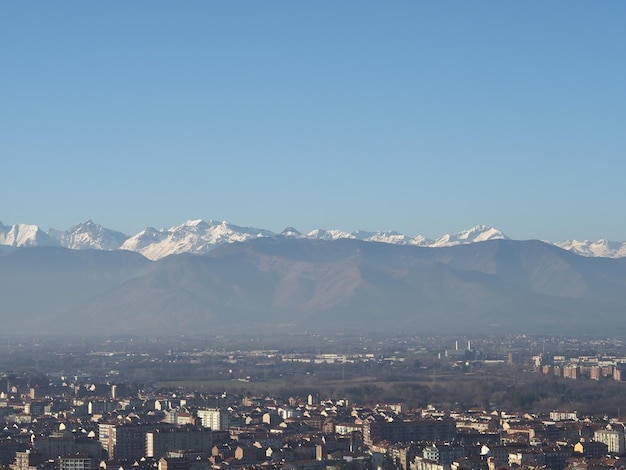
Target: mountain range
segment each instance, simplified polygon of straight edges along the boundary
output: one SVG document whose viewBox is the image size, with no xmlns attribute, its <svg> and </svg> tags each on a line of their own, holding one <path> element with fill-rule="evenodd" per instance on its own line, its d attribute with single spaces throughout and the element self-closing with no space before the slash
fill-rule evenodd
<svg viewBox="0 0 626 470">
<path fill-rule="evenodd" d="M 180 225 L 165 229 L 157 229 L 149 227 L 132 236 L 106 228 L 90 220 L 67 229 L 50 229 L 45 231 L 35 225 L 20 224 L 10 225 L 0 224 L 0 245 L 16 247 L 55 246 L 76 250 L 90 249 L 105 250 L 125 250 L 137 252 L 149 259 L 155 261 L 171 255 L 184 253 L 205 254 L 224 244 L 239 242 L 260 238 L 287 238 L 321 240 L 351 239 L 370 242 L 427 247 L 446 247 L 498 239 L 503 240 L 510 239 L 502 231 L 487 225 L 479 225 L 453 235 L 447 234 L 433 240 L 420 235 L 411 237 L 395 231 L 383 231 L 371 232 L 358 230 L 351 232 L 317 229 L 303 235 L 291 226 L 279 233 L 257 228 L 237 226 L 224 221 L 206 221 L 199 219 L 188 221 Z M 616 242 L 604 240 L 590 241 L 567 240 L 558 242 L 545 242 L 583 256 L 617 258 L 626 256 L 626 242 Z"/>
<path fill-rule="evenodd" d="M 69 249 L 58 246 L 0 247 L 0 317 L 3 335 L 144 335 L 287 334 L 306 331 L 324 333 L 336 332 L 410 334 L 492 334 L 517 333 L 617 335 L 626 333 L 626 259 L 584 257 L 539 241 L 492 240 L 437 248 L 372 242 L 348 238 L 325 240 L 290 236 L 258 237 L 237 243 L 224 243 L 206 254 L 178 253 L 154 261 L 129 250 Z"/>
<path fill-rule="evenodd" d="M 623 244 L 609 242 L 552 244 L 536 240 L 514 241 L 495 228 L 483 225 L 435 240 L 389 232 L 318 230 L 303 234 L 290 227 L 279 233 L 221 222 L 194 220 L 169 229 L 146 229 L 131 237 L 89 221 L 66 230 L 43 230 L 33 225 L 0 226 L 0 317 L 3 334 L 142 335 L 173 335 L 237 333 L 247 334 L 303 332 L 371 332 L 427 334 L 543 333 L 548 334 L 626 334 L 626 259 Z"/>
</svg>

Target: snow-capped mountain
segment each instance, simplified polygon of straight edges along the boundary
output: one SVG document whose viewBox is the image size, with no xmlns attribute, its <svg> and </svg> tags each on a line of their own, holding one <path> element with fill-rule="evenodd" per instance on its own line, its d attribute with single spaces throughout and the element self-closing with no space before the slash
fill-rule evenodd
<svg viewBox="0 0 626 470">
<path fill-rule="evenodd" d="M 614 242 L 602 239 L 595 242 L 587 241 L 568 240 L 555 243 L 553 244 L 566 250 L 571 251 L 580 255 L 590 257 L 607 257 L 611 258 L 626 257 L 626 242 Z"/>
<path fill-rule="evenodd" d="M 346 238 L 357 238 L 350 233 L 338 230 L 332 230 L 316 229 L 306 234 L 306 238 L 318 239 L 323 240 L 334 240 Z"/>
<path fill-rule="evenodd" d="M 36 225 L 18 224 L 10 226 L 5 226 L 0 221 L 0 245 L 6 245 L 16 247 L 43 246 L 53 246 L 59 244 Z"/>
<path fill-rule="evenodd" d="M 286 237 L 299 238 L 303 238 L 304 236 L 303 234 L 296 229 L 292 227 L 287 227 L 281 231 L 280 235 Z"/>
<path fill-rule="evenodd" d="M 158 230 L 150 227 L 122 243 L 121 249 L 139 252 L 150 259 L 157 260 L 172 254 L 189 253 L 204 254 L 225 243 L 238 242 L 260 237 L 275 237 L 279 236 L 325 240 L 354 239 L 370 242 L 423 246 L 447 246 L 496 239 L 508 239 L 502 232 L 487 225 L 477 226 L 454 235 L 447 235 L 434 242 L 422 236 L 409 237 L 396 231 L 385 231 L 371 232 L 358 230 L 351 232 L 317 229 L 304 235 L 292 227 L 288 227 L 278 234 L 265 230 L 233 225 L 226 222 L 204 221 L 200 219 L 188 221 L 179 226 Z"/>
<path fill-rule="evenodd" d="M 204 254 L 225 243 L 239 242 L 260 237 L 276 237 L 275 233 L 265 230 L 233 225 L 225 221 L 217 222 L 211 220 L 207 222 L 200 219 L 188 221 L 181 225 L 165 230 L 157 230 L 153 228 L 149 228 L 130 238 L 123 243 L 121 249 L 136 251 L 153 260 L 157 260 L 172 254 L 189 253 Z"/>
<path fill-rule="evenodd" d="M 451 235 L 447 234 L 439 238 L 428 246 L 439 247 L 448 246 L 472 243 L 498 239 L 510 239 L 499 230 L 487 225 L 478 225 L 467 230 L 462 231 L 455 235 Z"/>
<path fill-rule="evenodd" d="M 85 222 L 74 226 L 67 230 L 50 229 L 47 234 L 58 242 L 59 245 L 70 249 L 87 249 L 118 250 L 129 237 L 123 233 L 108 229 L 95 223 L 90 219 Z"/>
<path fill-rule="evenodd" d="M 317 229 L 310 232 L 305 236 L 308 238 L 325 240 L 350 239 L 355 239 L 363 241 L 378 242 L 405 245 L 430 246 L 432 241 L 420 235 L 412 238 L 395 231 L 379 231 L 373 232 L 358 230 L 351 232 L 346 232 L 338 230 L 329 230 Z"/>
<path fill-rule="evenodd" d="M 71 249 L 127 250 L 137 252 L 152 260 L 157 260 L 173 254 L 187 253 L 204 254 L 225 243 L 239 242 L 261 237 L 281 237 L 304 238 L 324 240 L 355 239 L 363 241 L 429 247 L 441 247 L 473 243 L 498 239 L 510 239 L 502 231 L 488 225 L 479 225 L 455 234 L 447 234 L 434 240 L 429 239 L 421 235 L 411 237 L 395 231 L 379 231 L 373 232 L 358 230 L 351 232 L 332 230 L 317 229 L 304 234 L 292 227 L 287 227 L 280 233 L 275 233 L 268 230 L 234 225 L 227 222 L 197 219 L 188 221 L 178 226 L 161 229 L 149 227 L 131 237 L 120 232 L 108 229 L 90 220 L 65 230 L 49 229 L 46 233 L 35 225 L 18 224 L 7 226 L 0 223 L 0 245 L 15 247 L 30 246 L 60 246 Z M 563 249 L 588 257 L 626 257 L 626 242 L 616 242 L 601 240 L 595 242 L 587 241 L 566 240 L 554 243 L 546 241 Z"/>
</svg>

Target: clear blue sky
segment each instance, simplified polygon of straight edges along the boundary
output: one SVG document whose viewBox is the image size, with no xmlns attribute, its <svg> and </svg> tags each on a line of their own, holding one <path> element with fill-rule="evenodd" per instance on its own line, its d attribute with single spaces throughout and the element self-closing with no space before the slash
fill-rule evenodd
<svg viewBox="0 0 626 470">
<path fill-rule="evenodd" d="M 132 235 L 147 226 L 168 227 L 196 218 L 223 220 L 278 231 L 289 225 L 306 232 L 315 228 L 387 230 L 435 237 L 479 224 L 492 224 L 513 238 L 626 240 L 626 3 L 614 1 L 446 2 L 316 1 L 162 1 L 0 2 L 0 222 L 64 228 L 89 219 Z"/>
</svg>

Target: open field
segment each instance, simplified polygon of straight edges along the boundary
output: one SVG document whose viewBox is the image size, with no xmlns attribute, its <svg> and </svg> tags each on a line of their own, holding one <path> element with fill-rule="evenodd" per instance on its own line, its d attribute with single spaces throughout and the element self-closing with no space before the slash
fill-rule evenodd
<svg viewBox="0 0 626 470">
<path fill-rule="evenodd" d="M 200 379 L 180 380 L 162 381 L 154 383 L 154 387 L 159 389 L 166 388 L 173 388 L 177 389 L 182 388 L 188 390 L 196 390 L 200 392 L 207 392 L 226 391 L 239 392 L 247 390 L 252 391 L 262 391 L 267 392 L 279 389 L 288 385 L 289 381 L 283 378 L 277 378 L 265 381 L 249 381 L 231 380 L 204 380 Z"/>
</svg>

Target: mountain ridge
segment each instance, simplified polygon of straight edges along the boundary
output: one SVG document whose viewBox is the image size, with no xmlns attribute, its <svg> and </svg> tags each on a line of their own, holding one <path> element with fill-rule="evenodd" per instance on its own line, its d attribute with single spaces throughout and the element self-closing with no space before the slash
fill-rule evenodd
<svg viewBox="0 0 626 470">
<path fill-rule="evenodd" d="M 149 227 L 132 236 L 101 226 L 90 219 L 67 229 L 51 229 L 44 231 L 36 225 L 21 224 L 3 225 L 0 221 L 0 246 L 22 247 L 27 246 L 59 246 L 72 249 L 127 250 L 137 252 L 152 260 L 158 260 L 173 254 L 191 253 L 198 254 L 206 254 L 223 244 L 245 241 L 257 238 L 289 237 L 327 240 L 350 239 L 391 244 L 430 247 L 444 247 L 498 239 L 510 239 L 503 232 L 489 225 L 478 225 L 454 234 L 446 234 L 434 240 L 421 235 L 409 236 L 393 230 L 383 231 L 372 231 L 357 230 L 350 232 L 334 229 L 316 229 L 304 234 L 292 227 L 288 227 L 278 234 L 269 230 L 245 226 L 238 226 L 225 221 L 219 221 L 198 219 L 190 220 L 174 227 L 158 229 Z M 617 258 L 626 256 L 626 242 L 616 242 L 602 239 L 597 241 L 588 241 L 568 240 L 557 242 L 545 242 L 583 256 Z"/>
<path fill-rule="evenodd" d="M 201 334 L 205 332 L 275 333 L 279 325 L 291 325 L 298 331 L 414 331 L 424 333 L 534 332 L 556 334 L 600 331 L 626 332 L 626 258 L 615 259 L 583 257 L 539 241 L 492 240 L 437 248 L 369 242 L 355 239 L 324 240 L 293 237 L 259 237 L 244 242 L 223 244 L 205 255 L 182 253 L 151 261 L 138 253 L 125 250 L 73 250 L 57 246 L 19 247 L 0 251 L 0 317 L 4 322 L 4 333 L 35 332 L 62 334 Z"/>
</svg>

